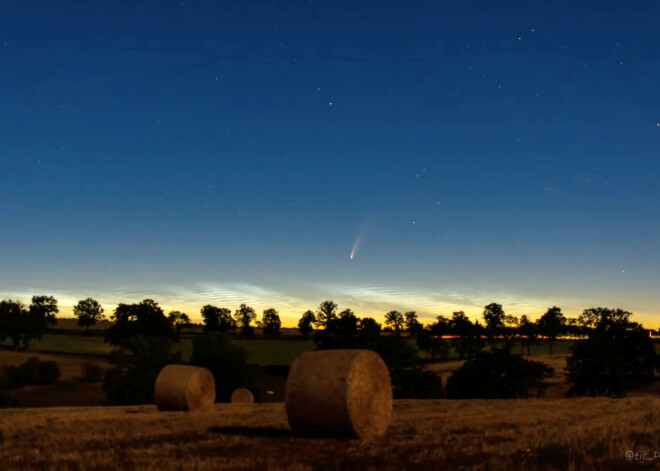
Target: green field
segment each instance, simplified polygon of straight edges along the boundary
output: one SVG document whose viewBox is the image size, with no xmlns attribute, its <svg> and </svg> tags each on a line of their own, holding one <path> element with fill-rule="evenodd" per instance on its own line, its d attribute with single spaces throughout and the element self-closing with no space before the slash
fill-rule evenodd
<svg viewBox="0 0 660 471">
<path fill-rule="evenodd" d="M 252 340 L 232 339 L 231 344 L 245 349 L 248 353 L 248 363 L 261 366 L 270 365 L 290 365 L 297 356 L 306 351 L 314 349 L 314 343 L 310 340 L 298 340 L 294 341 L 290 340 L 285 341 L 268 339 Z M 175 351 L 181 352 L 184 361 L 188 361 L 192 353 L 192 347 L 193 339 L 183 339 L 180 343 L 175 346 Z"/>
<path fill-rule="evenodd" d="M 288 365 L 300 354 L 314 348 L 312 340 L 280 340 L 264 339 L 252 340 L 232 339 L 231 343 L 246 349 L 248 353 L 248 362 L 257 365 Z M 104 342 L 103 337 L 99 336 L 94 336 L 58 334 L 45 334 L 42 339 L 31 342 L 30 350 L 36 352 L 63 353 L 81 355 L 108 355 L 114 347 Z M 192 352 L 192 346 L 193 338 L 188 337 L 182 339 L 175 347 L 175 351 L 181 352 L 184 362 L 188 360 Z M 12 344 L 7 339 L 2 345 L 8 347 Z"/>
<path fill-rule="evenodd" d="M 286 336 L 287 340 L 258 338 L 248 340 L 239 338 L 231 338 L 231 343 L 246 349 L 248 353 L 248 363 L 262 366 L 267 365 L 289 365 L 297 356 L 306 351 L 314 349 L 313 340 L 291 339 L 291 336 Z M 114 347 L 104 342 L 103 337 L 98 335 L 82 335 L 77 331 L 75 334 L 57 333 L 45 334 L 42 339 L 31 342 L 30 350 L 36 352 L 62 353 L 82 355 L 107 356 Z M 190 358 L 192 351 L 192 346 L 195 336 L 183 334 L 180 342 L 175 345 L 174 352 L 181 352 L 184 362 Z M 571 347 L 576 343 L 572 340 L 556 341 L 553 347 L 553 354 L 568 355 L 572 354 Z M 547 355 L 550 349 L 547 342 L 531 345 L 531 356 Z M 451 347 L 445 360 L 453 360 L 459 357 Z M 520 343 L 515 342 L 512 349 L 513 353 L 521 353 Z M 9 339 L 0 344 L 8 348 L 11 344 Z M 421 358 L 430 359 L 430 355 L 421 351 Z M 407 339 L 411 344 L 416 345 L 414 339 Z M 658 350 L 660 344 L 655 344 Z"/>
<path fill-rule="evenodd" d="M 84 355 L 108 355 L 112 349 L 111 345 L 105 344 L 102 336 L 93 336 L 58 334 L 44 334 L 41 340 L 33 340 L 30 344 L 30 351 L 41 352 L 51 352 L 66 353 Z M 5 339 L 5 342 L 0 344 L 6 347 L 11 347 L 11 342 Z"/>
</svg>

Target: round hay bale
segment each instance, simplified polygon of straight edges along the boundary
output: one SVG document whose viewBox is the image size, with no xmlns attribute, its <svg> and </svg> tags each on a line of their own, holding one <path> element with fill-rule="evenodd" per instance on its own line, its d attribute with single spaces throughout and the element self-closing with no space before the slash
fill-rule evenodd
<svg viewBox="0 0 660 471">
<path fill-rule="evenodd" d="M 388 369 L 379 355 L 371 350 L 323 350 L 307 352 L 298 357 L 293 363 L 286 383 L 285 406 L 290 427 L 295 434 L 306 436 L 316 436 L 366 439 L 384 434 L 391 420 L 392 406 L 392 388 Z"/>
<path fill-rule="evenodd" d="M 160 372 L 156 380 L 154 392 L 154 401 L 159 411 L 199 411 L 212 409 L 215 401 L 215 384 L 213 376 L 209 370 L 200 367 L 172 364 L 164 367 Z"/>
<path fill-rule="evenodd" d="M 234 391 L 231 395 L 230 400 L 231 403 L 243 403 L 250 404 L 254 403 L 254 397 L 250 390 L 243 388 L 239 388 Z"/>
</svg>

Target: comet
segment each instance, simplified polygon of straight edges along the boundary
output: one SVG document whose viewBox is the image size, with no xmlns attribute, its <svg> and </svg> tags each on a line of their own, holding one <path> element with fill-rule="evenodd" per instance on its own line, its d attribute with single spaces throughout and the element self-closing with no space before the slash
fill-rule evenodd
<svg viewBox="0 0 660 471">
<path fill-rule="evenodd" d="M 352 248 L 349 259 L 353 260 L 356 254 L 361 242 L 363 237 L 363 233 L 362 232 L 357 235 Z"/>
<path fill-rule="evenodd" d="M 371 228 L 375 219 L 373 215 L 367 219 L 363 219 L 356 229 L 357 229 L 357 233 L 354 240 L 350 253 L 349 258 L 350 260 L 354 260 L 356 258 L 358 250 L 360 249 L 367 236 L 367 234 L 371 232 Z"/>
</svg>

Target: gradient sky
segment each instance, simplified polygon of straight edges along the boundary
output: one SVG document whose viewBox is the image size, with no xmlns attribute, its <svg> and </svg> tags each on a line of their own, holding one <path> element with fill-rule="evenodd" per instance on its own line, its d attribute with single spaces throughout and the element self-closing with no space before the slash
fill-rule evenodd
<svg viewBox="0 0 660 471">
<path fill-rule="evenodd" d="M 632 310 L 637 320 L 657 327 L 660 278 L 660 187 L 660 3 L 652 1 L 426 1 L 129 1 L 36 1 L 4 2 L 0 8 L 0 296 L 28 300 L 32 294 L 56 294 L 65 316 L 79 298 L 96 297 L 110 313 L 115 304 L 153 297 L 167 309 L 182 309 L 198 320 L 200 306 L 210 303 L 235 309 L 243 301 L 260 310 L 273 305 L 288 324 L 327 298 L 379 321 L 388 309 L 415 310 L 425 319 L 461 309 L 475 319 L 489 302 L 502 303 L 507 313 L 536 317 L 555 304 L 571 316 L 596 305 Z"/>
</svg>

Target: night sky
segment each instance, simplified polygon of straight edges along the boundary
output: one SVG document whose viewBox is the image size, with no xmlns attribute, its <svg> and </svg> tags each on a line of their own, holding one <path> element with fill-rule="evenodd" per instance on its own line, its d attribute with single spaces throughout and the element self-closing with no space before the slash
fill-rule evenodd
<svg viewBox="0 0 660 471">
<path fill-rule="evenodd" d="M 657 327 L 660 278 L 660 187 L 660 2 L 631 1 L 316 1 L 27 1 L 3 2 L 0 8 L 0 296 L 28 301 L 32 294 L 56 295 L 65 316 L 78 299 L 94 296 L 111 312 L 117 302 L 136 302 L 151 296 L 167 309 L 182 309 L 198 321 L 201 306 L 208 303 L 235 309 L 244 301 L 259 310 L 274 306 L 288 325 L 326 298 L 380 320 L 387 310 L 416 310 L 424 320 L 461 309 L 475 319 L 489 302 L 500 302 L 508 314 L 538 316 L 555 304 L 571 317 L 591 306 L 618 307 L 634 311 L 634 319 Z"/>
</svg>

